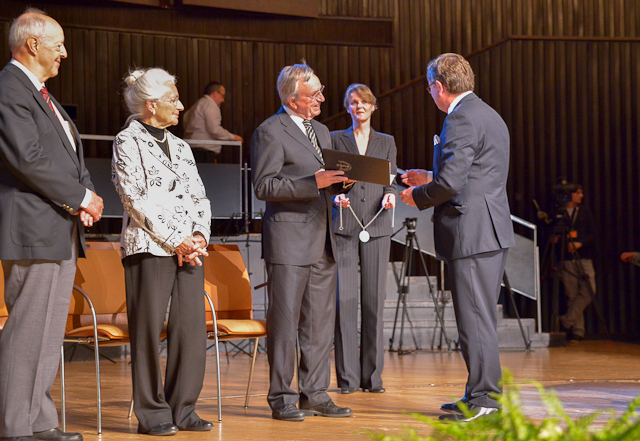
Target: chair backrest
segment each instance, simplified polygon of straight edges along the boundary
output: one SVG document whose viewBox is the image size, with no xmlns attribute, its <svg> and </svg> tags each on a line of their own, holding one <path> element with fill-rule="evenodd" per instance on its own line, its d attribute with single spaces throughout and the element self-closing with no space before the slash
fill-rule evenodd
<svg viewBox="0 0 640 441">
<path fill-rule="evenodd" d="M 86 246 L 86 258 L 79 258 L 77 264 L 77 270 L 74 284 L 80 287 L 89 295 L 95 308 L 99 323 L 105 323 L 122 324 L 126 323 L 126 297 L 124 271 L 120 256 L 120 243 L 106 242 L 88 242 Z M 69 312 L 68 328 L 72 326 L 86 325 L 90 324 L 91 311 L 87 303 L 79 292 L 73 290 Z"/>
<path fill-rule="evenodd" d="M 4 276 L 2 266 L 0 263 L 0 333 L 3 328 L 7 320 L 8 316 L 8 310 L 5 303 L 4 292 Z"/>
<path fill-rule="evenodd" d="M 204 258 L 205 280 L 205 289 L 212 299 L 218 319 L 253 319 L 253 304 L 250 279 L 244 261 L 237 245 L 219 245 L 215 244 L 208 246 L 209 257 Z M 211 320 L 211 313 L 207 312 L 207 319 Z M 210 311 L 209 305 L 205 302 L 206 310 Z"/>
</svg>

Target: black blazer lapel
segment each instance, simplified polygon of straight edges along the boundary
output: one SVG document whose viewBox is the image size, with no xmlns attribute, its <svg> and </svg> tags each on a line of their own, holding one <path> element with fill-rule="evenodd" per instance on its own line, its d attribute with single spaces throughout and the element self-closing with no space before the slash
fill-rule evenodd
<svg viewBox="0 0 640 441">
<path fill-rule="evenodd" d="M 15 76 L 24 86 L 27 90 L 31 91 L 32 95 L 42 110 L 47 116 L 60 137 L 65 148 L 80 171 L 80 163 L 76 152 L 70 142 L 61 124 L 56 115 L 43 98 L 42 94 L 34 85 L 24 72 L 16 66 L 9 63 L 9 64 L 4 67 Z M 51 99 L 65 119 L 69 117 L 54 97 L 50 95 Z"/>
</svg>

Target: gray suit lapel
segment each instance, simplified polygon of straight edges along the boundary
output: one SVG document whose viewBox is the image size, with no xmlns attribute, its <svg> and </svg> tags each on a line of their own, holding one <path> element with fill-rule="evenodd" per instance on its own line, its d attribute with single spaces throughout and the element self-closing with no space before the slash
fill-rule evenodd
<svg viewBox="0 0 640 441">
<path fill-rule="evenodd" d="M 319 163 L 322 163 L 315 148 L 309 139 L 296 124 L 291 118 L 285 110 L 282 108 L 278 113 L 280 120 L 284 127 L 284 131 L 308 150 L 317 159 Z M 320 148 L 330 148 L 330 142 L 328 143 L 318 134 L 316 129 L 316 135 L 317 135 Z M 314 126 L 314 122 L 312 119 L 312 126 Z"/>
<path fill-rule="evenodd" d="M 366 154 L 366 156 L 377 157 L 376 154 L 380 147 L 380 137 L 374 129 L 370 129 L 370 134 Z"/>
<path fill-rule="evenodd" d="M 342 136 L 344 145 L 346 146 L 348 153 L 359 154 L 359 151 L 355 139 L 353 132 L 353 128 L 351 127 L 344 131 Z"/>
</svg>

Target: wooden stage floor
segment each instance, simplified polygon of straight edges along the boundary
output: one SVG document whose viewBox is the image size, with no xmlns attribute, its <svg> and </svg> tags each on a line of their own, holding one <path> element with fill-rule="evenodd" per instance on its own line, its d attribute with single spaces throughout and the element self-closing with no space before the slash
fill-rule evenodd
<svg viewBox="0 0 640 441">
<path fill-rule="evenodd" d="M 343 419 L 309 417 L 303 422 L 285 422 L 273 420 L 266 400 L 268 369 L 266 354 L 259 354 L 249 407 L 244 409 L 244 394 L 250 363 L 249 357 L 242 355 L 231 358 L 229 364 L 221 358 L 222 392 L 222 423 L 217 423 L 217 402 L 215 388 L 215 359 L 208 356 L 205 384 L 197 408 L 200 417 L 216 422 L 214 431 L 201 433 L 182 432 L 170 439 L 181 440 L 370 440 L 369 432 L 397 433 L 409 424 L 428 434 L 429 426 L 414 421 L 408 413 L 417 412 L 436 418 L 441 404 L 463 396 L 467 372 L 460 352 L 418 352 L 402 356 L 386 353 L 384 376 L 385 394 L 356 393 L 351 395 L 340 395 L 333 373 L 330 394 L 338 405 L 352 407 L 354 417 Z M 546 412 L 533 388 L 524 384 L 529 380 L 535 380 L 550 388 L 555 388 L 570 416 L 582 416 L 600 409 L 611 408 L 621 413 L 632 399 L 640 394 L 640 346 L 602 341 L 572 343 L 566 348 L 536 349 L 533 353 L 501 351 L 502 366 L 511 370 L 518 383 L 523 383 L 521 395 L 526 414 L 535 419 L 542 419 Z M 101 362 L 102 379 L 103 435 L 97 437 L 95 405 L 95 371 L 93 362 L 66 363 L 67 381 L 67 430 L 82 432 L 85 440 L 148 440 L 152 437 L 137 434 L 137 421 L 126 419 L 131 392 L 129 363 L 123 359 L 115 364 L 106 361 Z M 59 383 L 52 392 L 59 403 Z"/>
</svg>

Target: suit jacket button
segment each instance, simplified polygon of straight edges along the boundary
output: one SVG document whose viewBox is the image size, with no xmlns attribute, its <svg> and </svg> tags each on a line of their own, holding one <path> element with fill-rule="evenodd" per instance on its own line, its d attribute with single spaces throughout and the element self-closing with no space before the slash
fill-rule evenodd
<svg viewBox="0 0 640 441">
<path fill-rule="evenodd" d="M 361 202 L 365 202 L 365 200 L 367 199 L 363 198 L 362 197 Z"/>
<path fill-rule="evenodd" d="M 361 188 L 362 189 L 364 190 L 365 189 L 365 185 L 362 185 Z"/>
</svg>

